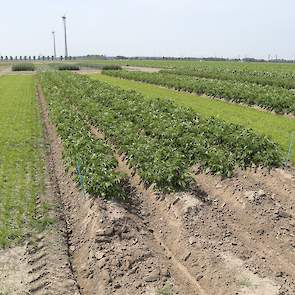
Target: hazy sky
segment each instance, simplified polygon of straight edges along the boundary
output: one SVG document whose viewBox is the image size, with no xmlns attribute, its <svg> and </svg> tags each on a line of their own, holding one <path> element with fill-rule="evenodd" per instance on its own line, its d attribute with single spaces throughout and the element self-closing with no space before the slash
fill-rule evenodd
<svg viewBox="0 0 295 295">
<path fill-rule="evenodd" d="M 267 58 L 268 54 L 286 58 L 295 58 L 295 0 L 181 0 L 110 0 L 106 1 L 98 0 L 25 0 L 0 0 L 0 55 L 52 55 L 52 30 L 56 30 L 57 48 L 58 55 L 64 54 L 63 31 L 61 16 L 66 13 L 68 20 L 68 42 L 70 55 L 94 54 L 99 53 L 110 55 L 123 55 L 132 56 L 136 55 L 163 56 L 212 56 L 237 57 L 251 56 Z"/>
</svg>

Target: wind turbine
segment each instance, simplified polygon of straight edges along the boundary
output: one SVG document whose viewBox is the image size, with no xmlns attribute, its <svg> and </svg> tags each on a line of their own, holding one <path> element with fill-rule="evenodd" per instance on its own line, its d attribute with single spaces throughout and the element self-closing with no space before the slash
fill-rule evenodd
<svg viewBox="0 0 295 295">
<path fill-rule="evenodd" d="M 62 16 L 62 18 L 64 26 L 64 30 L 65 46 L 65 58 L 69 57 L 68 56 L 68 52 L 67 39 L 67 35 L 66 20 L 66 15 Z"/>
<path fill-rule="evenodd" d="M 54 59 L 56 59 L 56 46 L 55 35 L 55 31 L 52 31 L 53 39 L 53 43 L 54 55 Z"/>
</svg>

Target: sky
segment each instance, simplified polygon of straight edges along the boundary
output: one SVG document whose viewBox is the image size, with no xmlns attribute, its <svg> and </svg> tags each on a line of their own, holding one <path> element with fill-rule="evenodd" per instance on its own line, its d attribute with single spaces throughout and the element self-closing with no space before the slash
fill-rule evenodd
<svg viewBox="0 0 295 295">
<path fill-rule="evenodd" d="M 120 55 L 131 56 L 176 56 L 183 57 L 187 56 L 204 57 L 212 56 L 238 58 L 247 57 L 265 58 L 278 56 L 278 58 L 295 58 L 295 0 L 157 0 L 110 0 L 106 1 L 98 0 L 25 0 L 0 0 L 0 55 L 53 55 L 52 31 L 56 31 L 57 55 L 64 55 L 63 26 L 61 16 L 66 14 L 68 23 L 68 43 L 69 55 L 102 54 L 110 56 Z"/>
</svg>

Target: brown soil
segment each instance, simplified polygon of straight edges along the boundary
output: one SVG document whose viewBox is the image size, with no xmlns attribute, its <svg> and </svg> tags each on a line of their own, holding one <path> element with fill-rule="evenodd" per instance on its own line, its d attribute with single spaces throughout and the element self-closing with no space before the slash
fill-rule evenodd
<svg viewBox="0 0 295 295">
<path fill-rule="evenodd" d="M 9 66 L 1 66 L 0 69 L 0 76 L 3 76 L 11 72 L 11 67 Z"/>
<path fill-rule="evenodd" d="M 131 66 L 122 66 L 123 69 L 130 71 L 138 71 L 150 73 L 156 73 L 160 71 L 161 70 L 162 70 L 161 68 L 145 67 L 141 67 L 137 66 L 139 67 Z"/>
<path fill-rule="evenodd" d="M 26 294 L 27 290 L 27 284 L 29 279 L 28 276 L 29 268 L 26 262 L 25 255 L 26 249 L 24 245 L 0 251 L 0 295 L 11 295 L 9 294 L 21 295 Z"/>
<path fill-rule="evenodd" d="M 84 68 L 79 69 L 81 70 L 75 71 L 77 74 L 82 74 L 86 75 L 93 74 L 101 74 L 102 70 L 98 69 Z"/>
</svg>

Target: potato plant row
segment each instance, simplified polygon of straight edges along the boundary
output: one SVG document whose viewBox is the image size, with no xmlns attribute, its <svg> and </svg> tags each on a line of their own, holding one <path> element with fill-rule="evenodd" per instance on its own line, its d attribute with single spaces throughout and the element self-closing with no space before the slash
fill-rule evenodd
<svg viewBox="0 0 295 295">
<path fill-rule="evenodd" d="M 113 154 L 111 147 L 102 139 L 94 139 L 84 118 L 67 100 L 61 99 L 62 95 L 61 90 L 55 87 L 53 83 L 41 75 L 41 81 L 43 90 L 49 105 L 50 117 L 57 129 L 58 134 L 62 140 L 63 148 L 63 159 L 66 167 L 69 172 L 75 175 L 75 179 L 86 192 L 94 196 L 98 196 L 104 198 L 111 198 L 124 197 L 124 192 L 121 185 L 126 176 L 116 171 L 118 164 Z"/>
<path fill-rule="evenodd" d="M 251 106 L 256 105 L 281 114 L 288 113 L 295 114 L 295 93 L 283 88 L 246 83 L 240 82 L 201 78 L 183 75 L 163 73 L 147 73 L 139 72 L 117 71 L 104 71 L 103 73 L 107 75 L 138 81 L 140 81 L 154 84 L 198 94 L 204 94 L 212 97 L 221 98 L 239 103 L 243 103 Z"/>
<path fill-rule="evenodd" d="M 147 100 L 140 94 L 134 91 L 127 91 L 99 81 L 92 80 L 87 77 L 64 73 L 44 73 L 43 78 L 44 84 L 49 85 L 48 92 L 52 89 L 59 92 L 59 99 L 68 101 L 67 104 L 74 106 L 85 116 L 90 123 L 104 132 L 107 137 L 116 145 L 119 150 L 127 155 L 129 163 L 141 176 L 147 184 L 156 184 L 157 188 L 166 191 L 184 189 L 190 183 L 189 168 L 198 163 L 205 171 L 226 176 L 231 176 L 235 168 L 239 167 L 244 168 L 251 166 L 279 166 L 282 162 L 280 149 L 266 137 L 256 135 L 253 131 L 213 118 L 207 119 L 202 118 L 190 109 L 177 106 L 170 100 L 161 99 Z"/>
<path fill-rule="evenodd" d="M 181 68 L 181 67 L 171 70 L 163 70 L 160 72 L 165 73 L 176 74 L 180 75 L 193 76 L 201 78 L 206 78 L 222 80 L 239 81 L 239 82 L 254 83 L 262 85 L 267 85 L 277 87 L 281 87 L 289 89 L 295 89 L 295 74 L 291 72 L 251 70 L 235 68 L 228 68 L 224 66 L 217 66 L 199 65 L 196 67 L 191 67 Z"/>
</svg>

